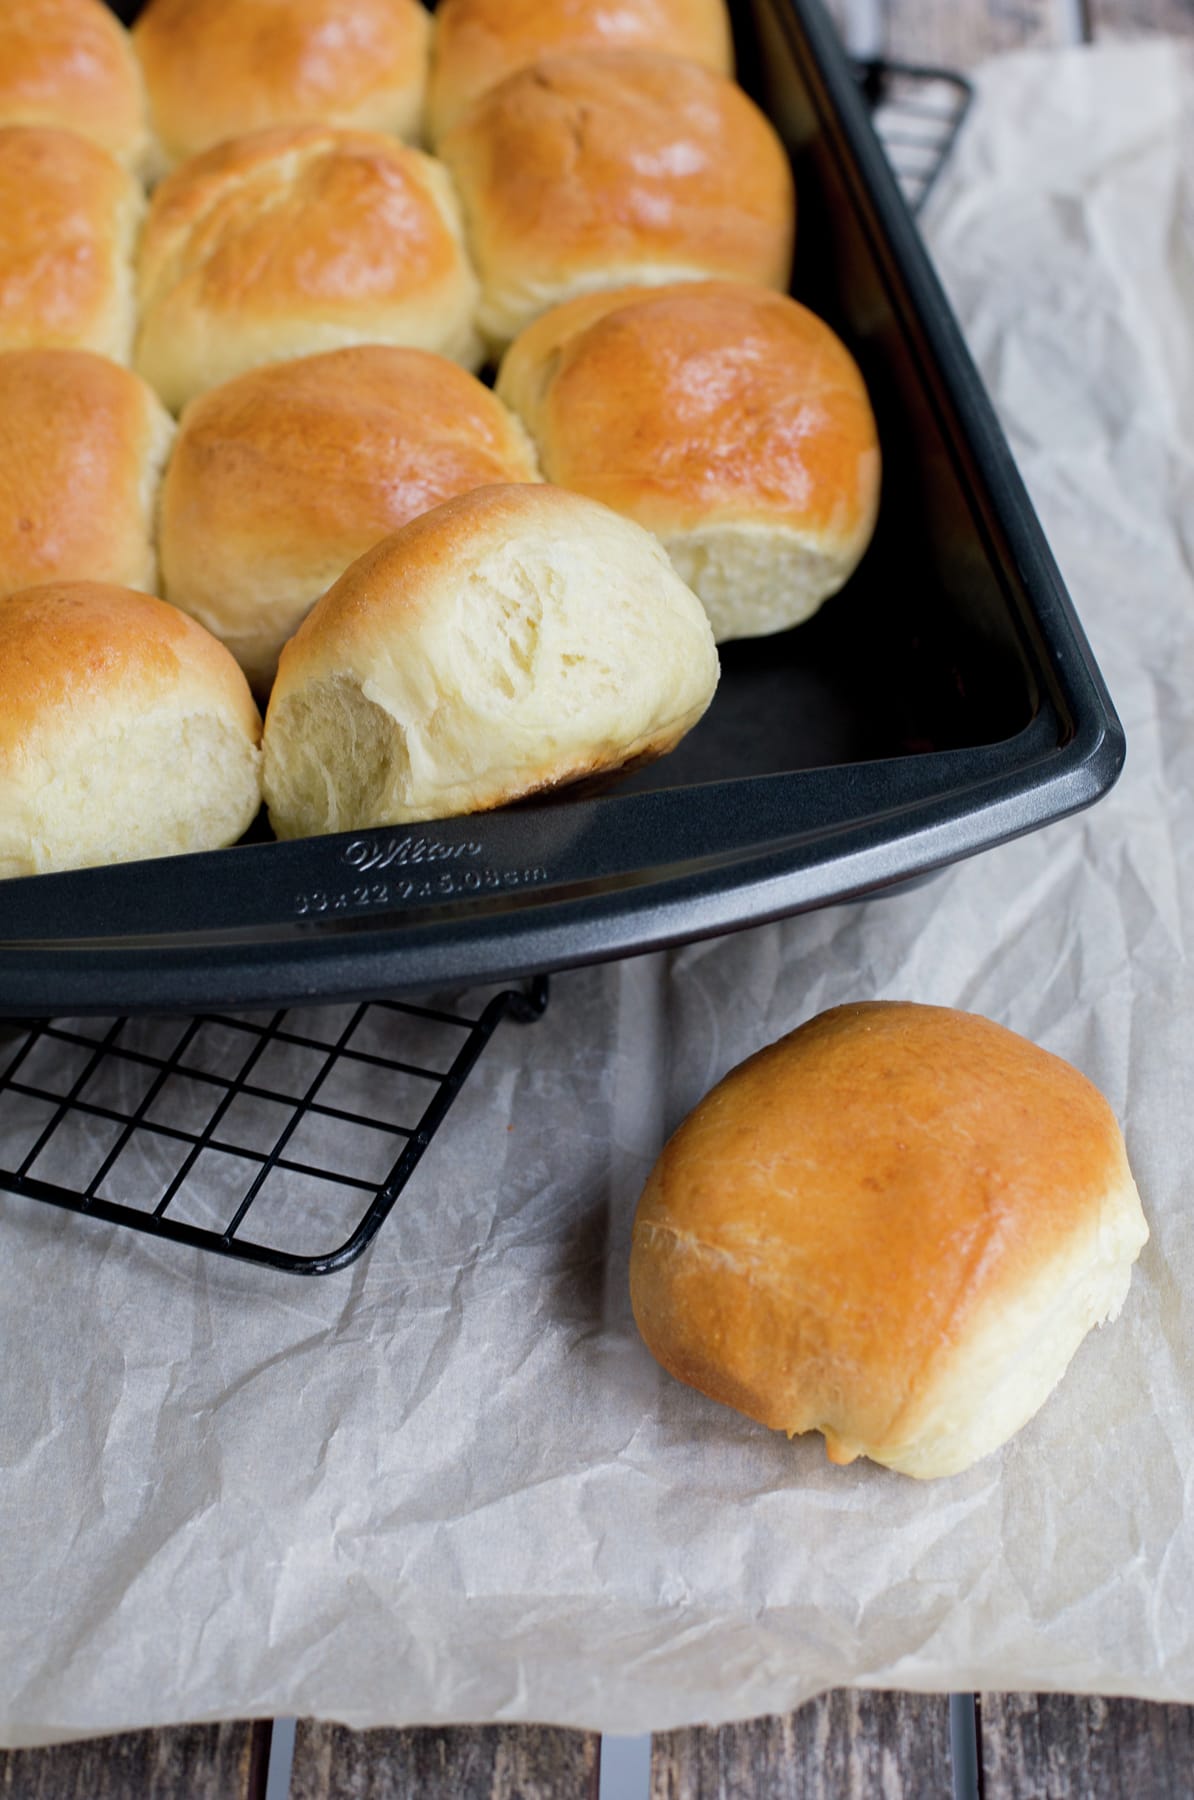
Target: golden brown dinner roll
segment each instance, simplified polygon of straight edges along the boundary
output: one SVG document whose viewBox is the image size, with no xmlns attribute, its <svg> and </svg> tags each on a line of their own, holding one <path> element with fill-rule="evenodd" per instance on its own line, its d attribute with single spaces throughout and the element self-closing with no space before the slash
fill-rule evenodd
<svg viewBox="0 0 1194 1800">
<path fill-rule="evenodd" d="M 695 64 L 648 51 L 614 50 L 549 56 L 513 75 L 475 101 L 439 147 L 459 186 L 474 261 L 482 282 L 481 329 L 499 349 L 546 308 L 586 291 L 716 276 L 786 288 L 792 252 L 795 206 L 791 171 L 782 145 L 766 118 L 734 83 Z"/>
<path fill-rule="evenodd" d="M 703 713 L 717 684 L 717 657 L 705 615 L 649 534 L 589 500 L 541 484 L 479 488 L 423 514 L 360 558 L 317 605 L 282 652 L 265 726 L 265 789 L 274 831 L 285 838 L 445 817 L 492 808 L 536 791 L 657 756 L 669 750 Z"/>
<path fill-rule="evenodd" d="M 436 144 L 475 98 L 512 73 L 551 52 L 619 48 L 641 48 L 687 58 L 729 77 L 733 74 L 733 44 L 725 0 L 620 0 L 612 7 L 607 0 L 441 0 L 436 11 L 435 45 L 428 99 L 428 137 Z"/>
<path fill-rule="evenodd" d="M 497 391 L 529 427 L 548 480 L 599 499 L 657 534 L 681 576 L 705 603 L 717 640 L 773 632 L 806 620 L 853 573 L 871 537 L 878 507 L 880 461 L 876 425 L 860 373 L 848 351 L 826 324 L 789 297 L 737 283 L 709 282 L 585 295 L 542 316 L 518 337 L 502 364 Z"/>
<path fill-rule="evenodd" d="M 273 125 L 319 122 L 416 138 L 420 128 L 430 37 L 430 17 L 418 0 L 150 0 L 134 26 L 133 38 L 145 75 L 152 121 L 165 168 L 229 138 Z"/>
<path fill-rule="evenodd" d="M 1148 1234 L 1116 1119 L 1098 1091 L 1070 1065 L 982 1017 L 930 1006 L 868 1002 L 828 1011 L 732 1071 L 681 1125 L 658 1161 L 638 1206 L 631 1258 L 631 1295 L 638 1326 L 655 1357 L 681 1380 L 789 1435 L 820 1429 L 835 1463 L 863 1455 L 918 1478 L 956 1473 L 1002 1444 L 1042 1406 L 1090 1328 L 1120 1312 L 1133 1264 Z"/>
<path fill-rule="evenodd" d="M 231 655 L 195 622 L 157 598 L 107 584 L 80 582 L 42 586 L 0 599 L 0 877 L 33 874 L 218 847 L 236 841 L 254 817 L 260 801 L 260 720 L 243 676 Z"/>
<path fill-rule="evenodd" d="M 42 127 L 0 127 L 0 349 L 55 347 L 90 349 L 127 364 L 131 356 L 134 325 L 132 254 L 145 203 L 140 184 L 105 151 L 76 133 Z"/>
<path fill-rule="evenodd" d="M 0 124 L 48 125 L 73 130 L 102 146 L 127 166 L 140 170 L 148 148 L 145 101 L 140 71 L 127 32 L 103 0 L 7 0 L 0 29 Z"/>
<path fill-rule="evenodd" d="M 538 479 L 533 453 L 520 425 L 479 381 L 453 363 L 423 351 L 363 345 L 252 371 L 192 401 L 184 413 L 162 493 L 160 548 L 164 594 L 198 619 L 232 650 L 254 686 L 264 691 L 273 677 L 279 651 L 314 603 L 357 557 L 383 537 L 443 500 L 482 485 Z"/>
<path fill-rule="evenodd" d="M 173 424 L 152 392 L 137 376 L 106 359 L 84 351 L 30 350 L 0 352 L 0 594 L 56 580 L 96 580 L 149 590 L 156 586 L 154 515 L 160 478 L 173 433 Z"/>
<path fill-rule="evenodd" d="M 482 354 L 474 326 L 477 284 L 464 249 L 457 204 L 447 172 L 435 160 L 388 137 L 315 126 L 269 129 L 219 146 L 184 164 L 155 191 L 143 237 L 137 277 L 141 319 L 136 365 L 174 411 L 192 396 L 251 367 L 360 342 L 396 343 L 436 351 L 473 368 Z"/>
</svg>

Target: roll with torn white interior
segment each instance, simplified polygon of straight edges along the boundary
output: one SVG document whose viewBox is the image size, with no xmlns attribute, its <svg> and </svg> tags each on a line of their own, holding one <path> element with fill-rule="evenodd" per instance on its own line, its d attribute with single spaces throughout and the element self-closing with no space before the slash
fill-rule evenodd
<svg viewBox="0 0 1194 1800">
<path fill-rule="evenodd" d="M 705 711 L 717 685 L 718 659 L 705 613 L 648 533 L 596 503 L 545 484 L 480 487 L 425 513 L 357 560 L 316 606 L 282 652 L 265 725 L 265 789 L 274 831 L 286 838 L 449 817 L 497 807 L 530 794 L 655 758 L 671 750 Z"/>
</svg>

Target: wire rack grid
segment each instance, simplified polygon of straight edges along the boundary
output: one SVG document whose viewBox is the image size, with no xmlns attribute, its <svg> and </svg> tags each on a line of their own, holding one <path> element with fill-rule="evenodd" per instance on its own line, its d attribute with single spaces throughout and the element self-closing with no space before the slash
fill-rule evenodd
<svg viewBox="0 0 1194 1800">
<path fill-rule="evenodd" d="M 341 1269 L 361 1254 L 385 1220 L 502 1018 L 531 1022 L 547 1007 L 548 984 L 543 979 L 496 995 L 476 1014 L 381 1000 L 338 1009 L 280 1011 L 264 1017 L 204 1013 L 185 1019 L 114 1019 L 24 1023 L 12 1030 L 0 1053 L 0 1186 L 14 1194 L 235 1258 L 311 1276 Z M 328 1247 L 298 1249 L 315 1236 Z"/>
<path fill-rule="evenodd" d="M 857 61 L 854 65 L 878 135 L 911 211 L 920 212 L 952 150 L 973 100 L 971 82 L 952 70 L 880 60 Z"/>
</svg>

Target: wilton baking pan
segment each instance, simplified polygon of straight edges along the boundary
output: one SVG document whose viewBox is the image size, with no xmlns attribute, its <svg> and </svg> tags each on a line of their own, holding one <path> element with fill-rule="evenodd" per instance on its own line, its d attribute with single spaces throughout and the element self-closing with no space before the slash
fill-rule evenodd
<svg viewBox="0 0 1194 1800">
<path fill-rule="evenodd" d="M 0 1012 L 11 1015 L 232 1007 L 425 991 L 616 957 L 849 899 L 903 882 L 1092 803 L 1116 780 L 1125 747 L 1114 711 L 988 402 L 873 132 L 852 72 L 819 0 L 757 0 L 734 8 L 740 78 L 771 115 L 792 153 L 800 199 L 794 293 L 828 319 L 853 349 L 871 389 L 885 460 L 879 530 L 859 572 L 810 624 L 774 638 L 724 646 L 722 685 L 706 718 L 669 758 L 597 793 L 579 793 L 438 824 L 275 844 L 259 824 L 255 840 L 225 851 L 0 883 Z"/>
</svg>

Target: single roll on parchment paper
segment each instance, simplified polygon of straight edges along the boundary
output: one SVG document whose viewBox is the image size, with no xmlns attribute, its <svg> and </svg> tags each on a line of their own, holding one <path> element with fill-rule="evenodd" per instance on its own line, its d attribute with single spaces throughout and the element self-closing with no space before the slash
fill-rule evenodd
<svg viewBox="0 0 1194 1800">
<path fill-rule="evenodd" d="M 140 326 L 134 362 L 173 412 L 197 394 L 254 367 L 359 343 L 388 343 L 434 351 L 473 369 L 483 356 L 474 321 L 479 287 L 464 246 L 458 202 L 448 172 L 437 160 L 382 134 L 311 125 L 268 129 L 225 142 L 180 166 L 153 194 L 140 246 L 137 279 Z"/>
<path fill-rule="evenodd" d="M 230 653 L 192 619 L 155 597 L 105 584 L 82 582 L 49 585 L 0 598 L 0 877 L 35 874 L 222 847 L 241 837 L 260 805 L 260 720 L 245 680 Z"/>
<path fill-rule="evenodd" d="M 823 321 L 788 296 L 738 282 L 697 282 L 585 295 L 549 311 L 521 333 L 503 359 L 496 392 L 521 418 L 534 439 L 546 479 L 602 501 L 652 531 L 666 547 L 675 568 L 706 606 L 717 641 L 767 634 L 805 622 L 852 574 L 870 542 L 879 508 L 880 458 L 877 427 L 860 371 L 846 347 Z"/>
<path fill-rule="evenodd" d="M 777 1430 L 823 1432 L 831 1461 L 846 1463 L 860 1455 L 922 1479 L 960 1472 L 1004 1443 L 1042 1407 L 1091 1327 L 1119 1314 L 1147 1229 L 1119 1127 L 1105 1099 L 1074 1067 L 980 1016 L 937 1007 L 878 1002 L 838 1006 L 733 1069 L 692 1112 L 667 1144 L 642 1194 L 634 1226 L 630 1275 L 634 1317 L 651 1352 L 677 1378 Z"/>
<path fill-rule="evenodd" d="M 133 27 L 133 43 L 144 73 L 160 171 L 229 138 L 274 125 L 317 122 L 417 139 L 420 134 L 432 22 L 420 0 L 149 0 Z"/>
<path fill-rule="evenodd" d="M 198 397 L 184 411 L 162 491 L 159 543 L 164 596 L 197 618 L 233 651 L 256 691 L 268 691 L 281 648 L 313 605 L 356 558 L 423 511 L 476 486 L 539 479 L 534 453 L 521 425 L 480 381 L 454 363 L 431 353 L 382 345 L 364 345 L 255 369 Z"/>
<path fill-rule="evenodd" d="M 550 55 L 508 77 L 473 103 L 438 146 L 460 192 L 471 254 L 483 288 L 478 324 L 492 351 L 500 351 L 540 313 L 578 294 L 624 286 L 713 278 L 744 281 L 787 290 L 795 230 L 795 190 L 786 151 L 771 122 L 735 83 L 698 64 L 647 50 L 607 50 Z"/>
<path fill-rule="evenodd" d="M 427 109 L 427 134 L 433 146 L 459 118 L 471 101 L 506 77 L 550 52 L 638 47 L 696 61 L 724 76 L 734 75 L 732 32 L 725 0 L 620 0 L 612 7 L 607 0 L 441 0 L 436 9 L 435 42 Z"/>
<path fill-rule="evenodd" d="M 101 146 L 136 173 L 142 173 L 149 157 L 150 139 L 141 72 L 127 31 L 103 0 L 5 0 L 0 27 L 0 123 L 49 126 L 75 131 Z"/>
<path fill-rule="evenodd" d="M 311 612 L 282 652 L 265 723 L 265 791 L 274 830 L 282 839 L 447 817 L 494 808 L 537 792 L 654 759 L 672 748 L 706 710 L 718 682 L 718 657 L 704 612 L 649 534 L 595 502 L 543 484 L 482 487 L 426 512 L 355 562 Z"/>
<path fill-rule="evenodd" d="M 156 587 L 155 514 L 160 480 L 174 432 L 173 422 L 151 389 L 135 374 L 104 357 L 82 350 L 28 350 L 0 351 L 0 594 L 59 580 L 94 580 L 152 591 Z"/>
<path fill-rule="evenodd" d="M 76 132 L 50 127 L 0 126 L 0 350 L 35 348 L 87 349 L 127 365 L 131 359 L 135 327 L 133 265 L 135 243 L 145 210 L 145 195 L 138 181 L 105 150 Z"/>
</svg>

